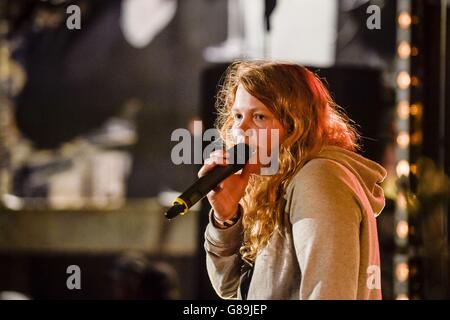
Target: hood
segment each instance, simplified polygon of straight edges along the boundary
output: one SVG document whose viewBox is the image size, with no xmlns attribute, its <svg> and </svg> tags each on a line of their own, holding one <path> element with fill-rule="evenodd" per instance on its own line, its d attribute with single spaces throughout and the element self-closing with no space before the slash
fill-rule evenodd
<svg viewBox="0 0 450 320">
<path fill-rule="evenodd" d="M 385 178 L 387 174 L 386 170 L 381 165 L 354 152 L 335 146 L 324 146 L 317 156 L 319 158 L 324 158 L 336 161 L 351 171 L 357 178 L 366 194 L 375 216 L 379 215 L 385 204 L 384 192 L 380 185 L 380 184 Z"/>
</svg>

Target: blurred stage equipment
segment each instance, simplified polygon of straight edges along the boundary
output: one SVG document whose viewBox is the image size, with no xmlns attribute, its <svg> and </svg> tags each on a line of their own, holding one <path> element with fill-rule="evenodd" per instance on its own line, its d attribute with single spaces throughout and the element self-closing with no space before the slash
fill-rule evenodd
<svg viewBox="0 0 450 320">
<path fill-rule="evenodd" d="M 129 44 L 136 48 L 142 48 L 149 44 L 157 34 L 161 32 L 172 20 L 177 10 L 177 0 L 123 0 L 120 21 L 121 30 L 125 38 Z"/>
<path fill-rule="evenodd" d="M 7 12 L 7 7 L 8 3 L 4 1 L 0 3 L 0 203 L 7 202 L 12 188 L 12 170 L 14 159 L 13 148 L 17 146 L 19 138 L 19 134 L 14 122 L 14 107 L 13 98 L 17 96 L 22 90 L 27 80 L 27 75 L 21 64 L 16 61 L 12 56 L 13 44 L 8 38 L 11 26 L 8 19 Z"/>
<path fill-rule="evenodd" d="M 204 50 L 204 57 L 207 61 L 214 62 L 223 62 L 230 61 L 237 58 L 260 58 L 266 55 L 264 51 L 265 46 L 264 17 L 267 22 L 270 18 L 271 11 L 268 7 L 267 11 L 263 8 L 264 4 L 262 0 L 227 0 L 228 9 L 227 12 L 227 39 L 219 45 L 208 47 Z"/>
<path fill-rule="evenodd" d="M 305 0 L 299 1 L 279 0 L 271 18 L 271 30 L 267 38 L 267 57 L 277 59 L 294 61 L 306 65 L 318 67 L 329 67 L 335 64 L 336 44 L 336 30 L 338 18 L 338 0 Z"/>
<path fill-rule="evenodd" d="M 441 299 L 449 297 L 449 218 L 448 201 L 450 194 L 450 184 L 448 176 L 450 169 L 450 162 L 448 142 L 450 120 L 449 109 L 449 82 L 446 78 L 449 70 L 448 37 L 449 23 L 447 16 L 449 9 L 447 0 L 421 1 L 397 0 L 397 51 L 395 83 L 396 87 L 397 170 L 397 196 L 395 216 L 395 242 L 397 247 L 394 259 L 394 294 L 396 299 Z"/>
<path fill-rule="evenodd" d="M 362 65 L 389 70 L 393 63 L 395 56 L 395 32 L 396 28 L 395 17 L 396 14 L 395 9 L 396 5 L 395 1 L 385 0 L 339 0 L 339 15 L 337 27 L 336 42 L 336 64 L 349 65 Z M 368 7 L 375 4 L 380 10 L 380 29 L 369 29 L 367 26 L 367 20 L 370 15 L 367 12 Z"/>
<path fill-rule="evenodd" d="M 277 0 L 265 0 L 265 8 L 264 12 L 265 24 L 265 30 L 269 33 L 271 29 L 271 25 L 270 18 L 277 4 Z"/>
<path fill-rule="evenodd" d="M 91 56 L 88 62 L 75 64 L 70 60 L 79 57 L 89 44 L 92 32 L 111 22 L 110 18 L 120 7 L 120 2 L 116 2 L 116 6 L 104 7 L 104 11 L 99 10 L 99 3 L 93 4 L 81 0 L 76 2 L 82 9 L 86 27 L 99 12 L 105 13 L 103 18 L 100 14 L 92 28 L 87 27 L 73 33 L 66 29 L 64 23 L 65 11 L 68 1 L 32 1 L 26 4 L 12 1 L 2 1 L 0 9 L 0 184 L 0 196 L 6 209 L 20 210 L 25 206 L 44 202 L 54 209 L 84 208 L 91 206 L 97 208 L 118 208 L 125 203 L 127 178 L 131 169 L 131 156 L 129 150 L 137 141 L 135 114 L 142 106 L 140 100 L 128 97 L 116 98 L 112 92 L 121 92 L 121 90 L 107 90 L 108 85 L 117 86 L 114 80 L 106 82 L 101 81 L 98 59 L 104 51 L 100 50 Z M 84 91 L 93 83 L 97 83 L 94 96 Z M 59 41 L 61 34 L 68 40 L 73 40 L 74 45 L 68 46 Z M 47 37 L 53 41 L 51 45 L 41 39 Z M 108 37 L 103 44 L 107 47 L 110 43 Z M 85 43 L 81 41 L 79 35 L 84 35 Z M 22 65 L 27 66 L 27 75 Z M 71 71 L 74 65 L 79 67 Z M 97 107 L 94 112 L 92 106 Z"/>
<path fill-rule="evenodd" d="M 292 60 L 304 64 L 319 66 L 328 66 L 333 65 L 335 58 L 335 33 L 337 22 L 338 0 L 309 0 L 295 1 L 281 0 L 277 1 L 249 0 L 228 0 L 228 10 L 227 39 L 220 45 L 206 48 L 203 55 L 207 61 L 221 63 L 241 58 L 268 58 Z"/>
<path fill-rule="evenodd" d="M 137 138 L 132 118 L 123 115 L 110 119 L 100 128 L 64 144 L 60 148 L 53 150 L 34 150 L 26 141 L 22 141 L 22 147 L 15 150 L 16 157 L 11 169 L 14 176 L 11 194 L 24 199 L 29 204 L 47 199 L 51 209 L 80 209 L 88 207 L 103 208 L 116 208 L 124 205 L 126 196 L 125 186 L 131 167 L 131 155 L 125 150 L 136 142 Z"/>
</svg>

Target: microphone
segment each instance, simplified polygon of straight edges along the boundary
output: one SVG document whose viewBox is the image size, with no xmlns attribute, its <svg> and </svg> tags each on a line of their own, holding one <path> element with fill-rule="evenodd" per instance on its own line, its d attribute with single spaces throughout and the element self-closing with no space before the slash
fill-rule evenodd
<svg viewBox="0 0 450 320">
<path fill-rule="evenodd" d="M 250 147 L 244 143 L 240 143 L 227 150 L 229 154 L 229 163 L 225 166 L 218 165 L 195 182 L 184 192 L 174 200 L 173 205 L 165 214 L 165 217 L 169 220 L 177 216 L 186 214 L 192 206 L 202 199 L 222 181 L 231 175 L 243 168 L 250 157 L 251 153 Z"/>
</svg>

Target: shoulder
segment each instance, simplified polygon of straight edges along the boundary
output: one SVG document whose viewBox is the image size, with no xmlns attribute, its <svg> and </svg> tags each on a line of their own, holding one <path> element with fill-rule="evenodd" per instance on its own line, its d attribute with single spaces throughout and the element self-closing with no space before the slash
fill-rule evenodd
<svg viewBox="0 0 450 320">
<path fill-rule="evenodd" d="M 335 217 L 345 214 L 349 211 L 355 211 L 354 217 L 360 219 L 359 203 L 355 192 L 355 188 L 356 179 L 350 171 L 341 164 L 333 160 L 322 158 L 315 158 L 306 163 L 296 174 L 292 179 L 287 187 L 286 192 L 287 207 L 290 213 L 291 221 L 294 222 L 299 219 L 302 214 L 326 215 L 329 219 L 331 214 Z"/>
<path fill-rule="evenodd" d="M 306 163 L 296 174 L 292 179 L 287 188 L 287 191 L 297 188 L 306 186 L 309 188 L 319 185 L 326 186 L 334 188 L 338 185 L 346 185 L 350 187 L 354 184 L 354 178 L 352 173 L 341 164 L 333 160 L 322 158 L 315 158 Z"/>
</svg>

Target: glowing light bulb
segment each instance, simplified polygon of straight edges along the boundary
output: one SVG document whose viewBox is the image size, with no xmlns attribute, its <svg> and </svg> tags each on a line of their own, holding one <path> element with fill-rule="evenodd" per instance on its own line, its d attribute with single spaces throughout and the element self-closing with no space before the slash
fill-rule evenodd
<svg viewBox="0 0 450 320">
<path fill-rule="evenodd" d="M 410 169 L 409 162 L 406 160 L 402 160 L 400 161 L 399 161 L 396 167 L 397 176 L 399 177 L 404 176 L 408 176 L 410 171 Z"/>
<path fill-rule="evenodd" d="M 396 264 L 395 273 L 397 280 L 401 282 L 406 282 L 404 281 L 408 280 L 409 272 L 409 267 L 407 263 L 404 262 Z"/>
<path fill-rule="evenodd" d="M 397 84 L 400 89 L 407 89 L 411 83 L 411 79 L 409 73 L 405 71 L 401 71 L 397 76 Z"/>
<path fill-rule="evenodd" d="M 399 118 L 403 120 L 407 120 L 409 116 L 410 112 L 409 108 L 410 110 L 409 103 L 406 101 L 400 101 L 397 106 L 397 113 Z"/>
<path fill-rule="evenodd" d="M 406 239 L 408 235 L 409 228 L 408 223 L 404 220 L 400 220 L 402 221 L 399 221 L 396 227 L 396 232 L 397 236 L 401 239 Z"/>
<path fill-rule="evenodd" d="M 402 41 L 398 46 L 397 51 L 398 54 L 401 59 L 405 59 L 409 57 L 411 54 L 411 48 L 410 44 L 406 41 Z"/>
<path fill-rule="evenodd" d="M 410 137 L 408 133 L 406 132 L 400 132 L 397 137 L 397 143 L 400 148 L 404 149 L 408 147 L 410 141 Z"/>
<path fill-rule="evenodd" d="M 406 29 L 411 25 L 412 19 L 410 14 L 406 12 L 401 12 L 398 17 L 398 23 L 401 29 Z"/>
</svg>

